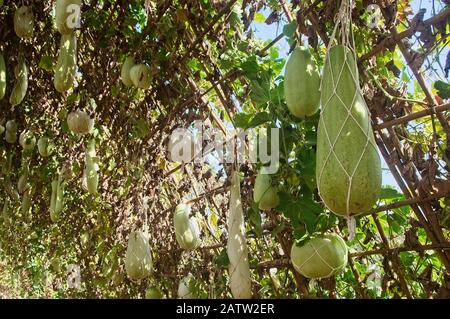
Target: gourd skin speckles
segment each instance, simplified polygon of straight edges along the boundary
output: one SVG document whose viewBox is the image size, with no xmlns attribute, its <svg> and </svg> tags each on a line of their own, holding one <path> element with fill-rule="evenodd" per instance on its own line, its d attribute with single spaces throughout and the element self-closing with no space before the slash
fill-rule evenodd
<svg viewBox="0 0 450 319">
<path fill-rule="evenodd" d="M 15 11 L 14 18 L 14 29 L 17 36 L 23 39 L 27 39 L 32 37 L 34 32 L 34 17 L 33 12 L 31 6 L 21 6 Z"/>
<path fill-rule="evenodd" d="M 348 255 L 348 249 L 343 239 L 335 234 L 328 234 L 324 235 L 320 235 L 311 239 L 302 246 L 300 247 L 295 244 L 292 246 L 291 253 L 291 260 L 294 267 L 299 273 L 308 278 L 312 278 L 316 279 L 329 277 L 338 273 L 344 269 L 347 263 Z"/>
<path fill-rule="evenodd" d="M 264 210 L 268 210 L 277 207 L 279 203 L 279 197 L 277 193 L 277 188 L 271 185 L 271 176 L 267 174 L 264 174 L 260 171 L 256 178 L 255 182 L 254 191 L 254 200 L 258 205 L 259 209 Z"/>
<path fill-rule="evenodd" d="M 290 112 L 295 116 L 299 118 L 303 118 L 306 116 L 312 116 L 318 111 L 320 102 L 320 76 L 317 68 L 313 61 L 312 61 L 310 52 L 306 48 L 298 47 L 291 54 L 286 65 L 286 68 L 284 82 L 284 92 L 286 103 Z"/>
<path fill-rule="evenodd" d="M 200 229 L 197 222 L 195 216 L 190 216 L 191 212 L 191 208 L 189 204 L 183 204 L 185 203 L 177 205 L 174 215 L 174 226 L 176 235 L 176 239 L 181 248 L 188 250 L 197 248 L 200 244 Z"/>
<path fill-rule="evenodd" d="M 320 195 L 326 206 L 336 214 L 343 216 L 354 215 L 369 211 L 378 199 L 381 187 L 381 164 L 370 121 L 370 116 L 364 98 L 361 93 L 359 86 L 357 69 L 352 55 L 348 49 L 339 45 L 331 48 L 324 67 L 321 96 L 322 112 L 318 127 L 317 144 L 316 177 Z"/>
<path fill-rule="evenodd" d="M 151 274 L 153 267 L 150 245 L 149 244 L 147 235 L 140 231 L 133 231 L 129 236 L 127 249 L 125 259 L 125 269 L 128 276 L 131 280 L 139 280 L 147 278 Z"/>
</svg>

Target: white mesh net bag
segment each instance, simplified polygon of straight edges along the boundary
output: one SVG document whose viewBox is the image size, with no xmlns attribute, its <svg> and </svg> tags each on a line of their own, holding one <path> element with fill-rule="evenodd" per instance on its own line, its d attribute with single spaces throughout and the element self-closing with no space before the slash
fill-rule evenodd
<svg viewBox="0 0 450 319">
<path fill-rule="evenodd" d="M 359 78 L 351 26 L 351 18 L 352 0 L 343 0 L 338 14 L 336 18 L 336 25 L 328 46 L 321 85 L 321 112 L 318 129 L 316 176 L 319 193 L 326 206 L 336 214 L 348 217 L 369 211 L 378 199 L 381 186 L 381 164 L 371 125 L 370 115 L 359 85 Z"/>
</svg>

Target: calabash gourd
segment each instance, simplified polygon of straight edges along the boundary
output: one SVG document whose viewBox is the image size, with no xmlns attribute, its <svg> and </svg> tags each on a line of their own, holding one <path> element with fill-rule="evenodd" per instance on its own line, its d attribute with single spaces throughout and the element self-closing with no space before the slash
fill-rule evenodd
<svg viewBox="0 0 450 319">
<path fill-rule="evenodd" d="M 268 210 L 277 207 L 279 203 L 279 197 L 277 193 L 277 188 L 272 185 L 272 180 L 270 174 L 264 174 L 260 171 L 256 178 L 255 183 L 253 196 L 255 201 L 258 205 L 259 209 L 264 210 Z"/>
<path fill-rule="evenodd" d="M 34 135 L 31 131 L 25 130 L 20 134 L 19 139 L 19 143 L 24 150 L 33 150 L 36 144 L 36 139 Z"/>
<path fill-rule="evenodd" d="M 125 86 L 131 86 L 133 85 L 133 81 L 131 79 L 130 75 L 130 71 L 133 66 L 135 66 L 135 61 L 134 57 L 130 56 L 128 56 L 125 60 L 122 66 L 121 71 L 121 79 L 122 81 Z"/>
<path fill-rule="evenodd" d="M 22 194 L 23 193 L 24 193 L 28 186 L 27 184 L 28 180 L 29 170 L 27 165 L 24 165 L 23 171 L 18 180 L 17 187 L 18 192 Z"/>
<path fill-rule="evenodd" d="M 381 165 L 371 125 L 369 112 L 363 96 L 360 91 L 358 70 L 350 50 L 340 44 L 331 48 L 328 53 L 324 68 L 321 91 L 321 100 L 322 110 L 318 126 L 317 145 L 316 174 L 317 184 L 321 198 L 329 209 L 335 213 L 342 216 L 356 215 L 370 210 L 378 199 L 381 187 Z"/>
<path fill-rule="evenodd" d="M 50 217 L 52 221 L 53 222 L 57 222 L 59 219 L 64 206 L 64 191 L 65 187 L 64 183 L 62 179 L 62 175 L 60 174 L 58 178 L 52 181 L 51 186 L 52 189 L 50 205 L 49 212 L 50 210 Z"/>
<path fill-rule="evenodd" d="M 151 251 L 147 235 L 140 231 L 133 231 L 129 236 L 127 249 L 125 259 L 125 269 L 128 276 L 131 280 L 139 280 L 147 278 L 151 274 L 153 267 L 152 260 Z"/>
<path fill-rule="evenodd" d="M 0 52 L 0 99 L 1 101 L 4 97 L 6 92 L 6 84 L 7 86 L 6 77 L 6 71 L 7 73 L 5 61 L 3 54 Z"/>
<path fill-rule="evenodd" d="M 81 4 L 82 0 L 57 0 L 56 3 L 55 10 L 56 28 L 62 35 L 66 35 L 71 34 L 75 30 L 78 23 L 78 15 L 80 11 Z"/>
<path fill-rule="evenodd" d="M 308 278 L 315 279 L 330 277 L 338 273 L 344 269 L 347 263 L 348 253 L 347 247 L 343 239 L 337 235 L 333 234 L 327 234 L 325 235 L 319 235 L 306 242 L 303 246 L 299 247 L 294 243 L 291 250 L 291 260 L 294 267 L 299 273 Z"/>
<path fill-rule="evenodd" d="M 31 6 L 21 6 L 15 11 L 14 18 L 14 29 L 17 36 L 24 39 L 31 38 L 34 32 L 34 17 L 33 12 Z"/>
<path fill-rule="evenodd" d="M 47 157 L 51 155 L 53 151 L 54 147 L 54 146 L 48 137 L 40 137 L 37 143 L 38 147 L 38 151 L 41 156 L 43 157 Z"/>
<path fill-rule="evenodd" d="M 21 212 L 22 216 L 25 216 L 29 211 L 32 205 L 31 197 L 31 193 L 29 189 L 23 194 L 22 198 L 21 207 Z"/>
<path fill-rule="evenodd" d="M 133 83 L 135 87 L 140 88 L 145 90 L 149 88 L 151 84 L 152 77 L 152 73 L 150 67 L 144 64 L 135 64 L 130 70 L 130 78 Z"/>
<path fill-rule="evenodd" d="M 188 274 L 188 275 L 181 279 L 179 283 L 178 290 L 178 298 L 181 299 L 193 299 L 195 298 L 190 288 L 191 282 L 193 280 L 193 276 L 192 274 Z"/>
<path fill-rule="evenodd" d="M 80 134 L 88 134 L 92 132 L 94 125 L 94 120 L 90 118 L 90 117 L 86 112 L 79 110 L 78 110 L 74 112 L 70 112 L 67 117 L 67 123 L 69 128 L 73 133 Z"/>
<path fill-rule="evenodd" d="M 236 299 L 248 299 L 252 297 L 250 271 L 248 257 L 248 251 L 245 233 L 245 228 L 240 190 L 240 180 L 239 173 L 234 169 L 231 174 L 230 202 L 228 222 L 228 233 L 227 252 L 229 259 L 229 286 L 233 296 Z"/>
<path fill-rule="evenodd" d="M 11 144 L 15 143 L 17 140 L 17 129 L 18 131 L 17 123 L 14 121 L 16 120 L 10 120 L 6 123 L 5 127 L 6 129 L 5 138 L 6 142 L 10 143 Z"/>
<path fill-rule="evenodd" d="M 200 229 L 195 216 L 191 216 L 191 205 L 183 203 L 177 206 L 175 210 L 174 217 L 174 226 L 176 235 L 176 239 L 181 248 L 188 250 L 197 248 L 200 244 Z"/>
<path fill-rule="evenodd" d="M 88 144 L 85 157 L 85 170 L 84 175 L 86 179 L 86 187 L 89 193 L 93 194 L 93 195 L 97 194 L 98 185 L 99 181 L 99 176 L 98 172 L 99 170 L 98 159 L 96 155 L 95 142 L 93 138 Z"/>
<path fill-rule="evenodd" d="M 77 62 L 77 39 L 75 33 L 66 35 L 62 35 L 60 42 L 60 49 L 56 66 L 55 67 L 54 82 L 54 86 L 57 91 L 61 93 L 67 91 L 72 88 L 75 81 L 76 76 Z"/>
<path fill-rule="evenodd" d="M 284 84 L 284 93 L 287 106 L 290 112 L 295 116 L 299 118 L 303 118 L 307 116 L 311 116 L 318 111 L 320 102 L 320 77 L 318 69 L 311 57 L 309 50 L 303 47 L 296 47 L 290 56 L 286 65 Z"/>
<path fill-rule="evenodd" d="M 10 96 L 10 104 L 13 106 L 19 105 L 23 100 L 26 94 L 28 87 L 28 70 L 25 59 L 22 56 L 19 60 L 19 64 L 15 66 L 14 71 L 15 76 L 16 80 L 12 92 Z"/>
</svg>

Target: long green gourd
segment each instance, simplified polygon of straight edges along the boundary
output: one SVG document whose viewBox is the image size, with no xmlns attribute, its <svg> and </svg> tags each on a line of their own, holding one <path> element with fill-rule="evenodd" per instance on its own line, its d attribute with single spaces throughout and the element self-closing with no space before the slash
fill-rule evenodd
<svg viewBox="0 0 450 319">
<path fill-rule="evenodd" d="M 322 110 L 318 127 L 316 175 L 319 193 L 326 206 L 337 215 L 346 216 L 356 215 L 370 210 L 377 200 L 380 192 L 382 179 L 380 159 L 372 130 L 369 112 L 359 86 L 359 79 L 357 67 L 354 58 L 349 49 L 341 45 L 336 45 L 329 50 L 324 68 L 321 90 L 321 100 Z"/>
<path fill-rule="evenodd" d="M 4 57 L 2 53 L 0 51 L 0 99 L 1 101 L 4 97 L 6 92 L 6 66 Z"/>
<path fill-rule="evenodd" d="M 60 50 L 57 62 L 55 69 L 54 84 L 56 90 L 61 93 L 66 91 L 70 89 L 73 85 L 76 77 L 77 59 L 77 39 L 75 33 L 73 33 L 66 35 L 62 35 L 60 43 Z"/>
</svg>

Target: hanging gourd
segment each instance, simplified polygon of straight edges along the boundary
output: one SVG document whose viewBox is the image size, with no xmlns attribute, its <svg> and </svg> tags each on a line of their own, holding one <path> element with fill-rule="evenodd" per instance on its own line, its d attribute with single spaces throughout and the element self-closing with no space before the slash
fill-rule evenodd
<svg viewBox="0 0 450 319">
<path fill-rule="evenodd" d="M 54 147 L 54 146 L 48 137 L 40 137 L 37 143 L 38 147 L 38 151 L 41 156 L 43 157 L 47 157 L 51 155 L 53 151 Z"/>
<path fill-rule="evenodd" d="M 16 122 L 14 121 L 16 120 L 10 120 L 6 123 L 5 128 L 6 129 L 5 138 L 6 142 L 12 144 L 16 142 L 17 140 L 17 133 L 18 127 Z"/>
<path fill-rule="evenodd" d="M 82 1 L 80 0 L 57 0 L 56 2 L 55 11 L 56 27 L 59 32 L 63 35 L 67 35 L 72 33 L 77 27 L 79 20 L 80 9 Z"/>
<path fill-rule="evenodd" d="M 34 17 L 33 12 L 31 6 L 21 6 L 15 11 L 14 18 L 14 29 L 17 36 L 23 39 L 32 38 L 34 31 Z"/>
<path fill-rule="evenodd" d="M 94 125 L 94 120 L 90 118 L 90 117 L 87 113 L 83 111 L 77 110 L 77 111 L 69 113 L 67 117 L 67 123 L 70 131 L 71 131 L 76 134 L 88 134 L 92 132 Z"/>
<path fill-rule="evenodd" d="M 133 85 L 133 81 L 131 79 L 130 75 L 130 71 L 133 66 L 135 66 L 135 61 L 134 57 L 130 56 L 127 56 L 122 66 L 121 71 L 121 79 L 124 85 L 127 86 L 131 86 Z"/>
<path fill-rule="evenodd" d="M 178 298 L 181 299 L 193 299 L 195 298 L 191 290 L 191 281 L 194 279 L 192 274 L 189 274 L 180 280 L 177 293 L 178 293 Z"/>
<path fill-rule="evenodd" d="M 63 209 L 64 205 L 64 190 L 65 186 L 63 181 L 62 174 L 59 174 L 58 179 L 53 180 L 51 184 L 52 191 L 51 196 L 50 207 L 49 212 L 50 210 L 50 217 L 52 221 L 53 222 L 57 222 Z"/>
<path fill-rule="evenodd" d="M 27 163 L 24 162 L 22 165 L 23 169 L 22 168 L 22 172 L 18 180 L 17 187 L 18 192 L 21 194 L 25 192 L 25 191 L 28 187 L 27 183 L 28 181 L 29 169 Z"/>
<path fill-rule="evenodd" d="M 6 92 L 6 84 L 7 86 L 6 77 L 6 71 L 7 73 L 5 61 L 3 54 L 0 52 L 0 99 L 1 101 L 4 97 Z"/>
<path fill-rule="evenodd" d="M 372 129 L 369 112 L 363 96 L 360 90 L 358 70 L 353 55 L 349 49 L 342 45 L 335 45 L 329 50 L 325 62 L 321 91 L 321 101 L 322 109 L 318 128 L 316 174 L 317 184 L 321 198 L 329 209 L 338 215 L 347 216 L 355 215 L 369 211 L 378 199 L 381 187 L 381 164 Z"/>
<path fill-rule="evenodd" d="M 19 137 L 19 143 L 24 150 L 26 151 L 34 149 L 34 148 L 36 144 L 36 139 L 34 135 L 31 131 L 26 130 L 22 131 L 22 132 Z"/>
<path fill-rule="evenodd" d="M 314 115 L 319 110 L 320 96 L 320 77 L 318 69 L 311 57 L 309 50 L 303 47 L 298 47 L 293 50 L 286 65 L 284 81 L 284 93 L 287 106 L 290 112 L 295 116 L 299 118 L 303 118 Z"/>
<path fill-rule="evenodd" d="M 57 63 L 55 67 L 54 84 L 55 89 L 59 92 L 62 93 L 72 88 L 75 81 L 76 76 L 77 64 L 77 39 L 75 33 L 72 33 L 67 35 L 62 35 L 60 43 L 60 51 L 58 57 Z"/>
<path fill-rule="evenodd" d="M 152 77 L 152 73 L 150 67 L 144 64 L 137 64 L 130 68 L 130 78 L 133 83 L 135 87 L 140 88 L 145 90 L 149 88 L 151 84 Z"/>
<path fill-rule="evenodd" d="M 291 250 L 291 262 L 294 267 L 299 273 L 308 278 L 315 279 L 330 277 L 338 273 L 344 269 L 347 263 L 348 255 L 348 249 L 343 239 L 337 235 L 333 234 L 327 234 L 325 235 L 320 235 L 311 239 L 301 246 L 299 247 L 294 243 Z"/>
<path fill-rule="evenodd" d="M 82 182 L 85 183 L 86 189 L 93 195 L 97 194 L 98 185 L 99 179 L 98 171 L 99 171 L 98 159 L 96 155 L 95 144 L 95 140 L 93 139 L 89 141 L 86 151 L 85 160 L 85 169 L 83 178 L 86 180 Z"/>
<path fill-rule="evenodd" d="M 229 259 L 229 286 L 233 296 L 236 299 L 248 299 L 252 297 L 251 286 L 251 281 L 246 238 L 245 226 L 242 207 L 240 189 L 240 180 L 239 173 L 234 169 L 231 174 L 230 201 L 228 223 L 228 233 L 227 252 Z"/>
<path fill-rule="evenodd" d="M 15 66 L 14 71 L 16 81 L 10 96 L 10 103 L 13 107 L 20 104 L 23 100 L 26 94 L 28 87 L 28 70 L 25 59 L 22 55 L 19 59 L 19 63 Z"/>
<path fill-rule="evenodd" d="M 125 259 L 125 269 L 128 276 L 131 280 L 139 280 L 147 278 L 151 274 L 153 267 L 152 260 L 151 251 L 147 235 L 140 231 L 133 231 L 129 236 L 127 249 Z"/>
<path fill-rule="evenodd" d="M 270 174 L 264 174 L 261 169 L 255 180 L 254 191 L 253 195 L 255 203 L 259 204 L 258 205 L 259 209 L 264 210 L 268 210 L 277 207 L 279 203 L 279 197 L 277 193 L 277 188 L 272 185 L 272 180 Z"/>
<path fill-rule="evenodd" d="M 200 229 L 195 216 L 191 216 L 191 205 L 183 203 L 177 206 L 175 210 L 174 217 L 174 226 L 176 235 L 176 239 L 181 248 L 188 250 L 197 248 L 200 244 Z"/>
</svg>

